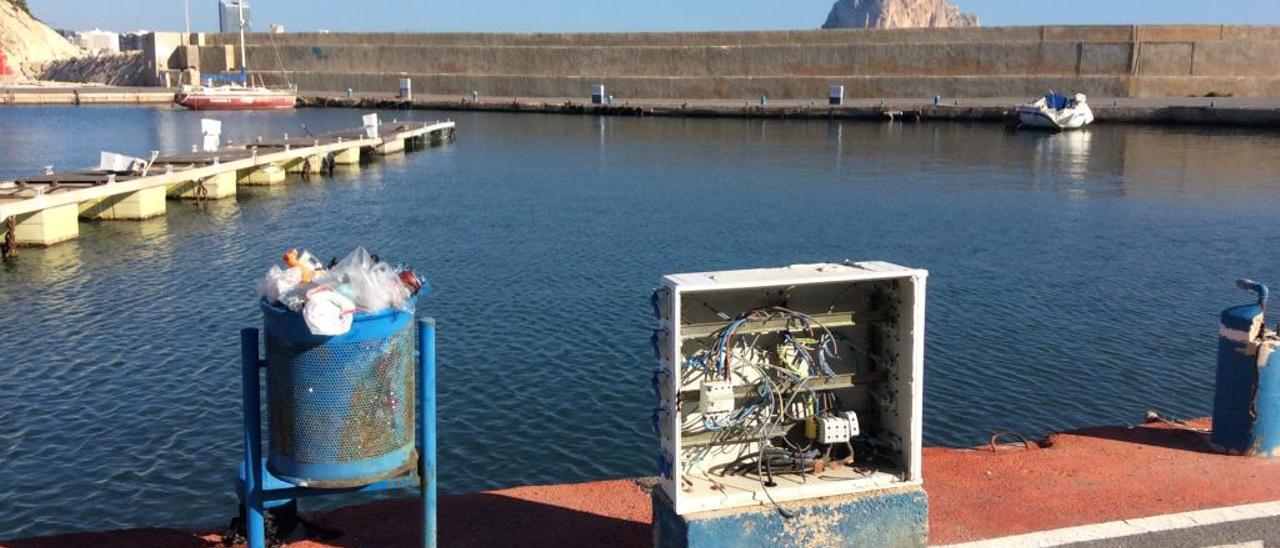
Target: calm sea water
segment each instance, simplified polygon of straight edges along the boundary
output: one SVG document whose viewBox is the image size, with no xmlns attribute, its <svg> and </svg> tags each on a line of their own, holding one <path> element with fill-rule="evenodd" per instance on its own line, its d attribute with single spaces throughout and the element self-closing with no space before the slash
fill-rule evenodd
<svg viewBox="0 0 1280 548">
<path fill-rule="evenodd" d="M 48 249 L 23 249 L 19 260 L 0 265 L 0 539 L 61 532 L 144 526 L 217 525 L 236 511 L 231 478 L 240 453 L 238 329 L 258 324 L 253 283 L 284 249 L 301 245 L 327 258 L 360 245 L 425 271 L 436 291 L 419 309 L 439 319 L 441 488 L 445 492 L 651 474 L 656 443 L 646 424 L 651 407 L 648 294 L 663 273 L 875 258 L 929 269 L 926 443 L 974 446 L 996 429 L 1031 435 L 1077 426 L 1138 422 L 1148 408 L 1176 416 L 1205 416 L 1210 410 L 1217 311 L 1248 299 L 1231 285 L 1242 274 L 1280 282 L 1276 213 L 1280 208 L 1280 133 L 1103 126 L 1070 135 L 1018 133 L 987 125 L 875 125 L 788 121 L 623 119 L 453 113 L 460 125 L 457 143 L 375 164 L 356 174 L 273 189 L 243 189 L 236 199 L 202 205 L 170 202 L 168 215 L 151 221 L 82 223 L 80 239 Z M 101 149 L 145 155 L 148 150 L 182 151 L 198 140 L 199 114 L 160 108 L 0 108 L 0 179 L 38 172 L 46 163 L 65 168 L 92 165 Z M 216 115 L 232 139 L 358 126 L 356 110 L 306 110 L 295 113 Z M 445 114 L 400 112 L 383 116 L 435 120 Z"/>
</svg>

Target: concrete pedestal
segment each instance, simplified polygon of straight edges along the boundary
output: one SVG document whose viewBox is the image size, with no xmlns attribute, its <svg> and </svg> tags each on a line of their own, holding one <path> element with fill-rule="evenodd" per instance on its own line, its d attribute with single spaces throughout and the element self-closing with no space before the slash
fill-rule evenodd
<svg viewBox="0 0 1280 548">
<path fill-rule="evenodd" d="M 170 188 L 167 195 L 171 198 L 186 199 L 200 199 L 217 200 L 236 196 L 237 177 L 234 172 L 223 172 L 203 180 L 203 196 L 200 191 L 201 181 L 185 181 Z"/>
<path fill-rule="evenodd" d="M 359 166 L 360 162 L 360 147 L 352 147 L 354 148 L 345 149 L 338 152 L 334 153 L 334 159 L 335 165 L 344 166 Z"/>
<path fill-rule="evenodd" d="M 286 179 L 286 171 L 281 167 L 274 165 L 266 165 L 251 171 L 240 178 L 239 184 L 254 186 L 268 186 L 283 183 Z"/>
<path fill-rule="evenodd" d="M 827 547 L 869 547 L 878 548 L 925 547 L 927 539 L 927 497 L 922 487 L 906 487 L 866 494 L 781 503 L 793 517 L 785 518 L 771 505 L 677 516 L 668 497 L 658 488 L 653 493 L 653 524 L 654 545 L 660 548 L 730 548 L 747 547 L 794 548 Z"/>
<path fill-rule="evenodd" d="M 290 162 L 284 167 L 288 173 L 306 173 L 316 174 L 321 173 L 323 168 L 324 156 L 319 155 L 315 155 Z"/>
<path fill-rule="evenodd" d="M 165 202 L 166 188 L 161 186 L 151 188 L 81 203 L 78 207 L 80 217 L 88 219 L 107 220 L 143 220 L 163 215 L 166 209 Z"/>
<path fill-rule="evenodd" d="M 395 139 L 393 140 L 387 141 L 375 147 L 375 152 L 379 155 L 387 155 L 404 152 L 405 148 L 405 139 Z"/>
<path fill-rule="evenodd" d="M 14 235 L 17 243 L 24 246 L 48 246 L 78 237 L 78 225 L 79 209 L 77 204 L 68 204 L 33 213 L 17 216 Z"/>
</svg>

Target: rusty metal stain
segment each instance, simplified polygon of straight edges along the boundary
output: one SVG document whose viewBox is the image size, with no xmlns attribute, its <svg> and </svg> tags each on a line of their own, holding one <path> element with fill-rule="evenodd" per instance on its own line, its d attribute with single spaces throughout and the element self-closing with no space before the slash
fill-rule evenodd
<svg viewBox="0 0 1280 548">
<path fill-rule="evenodd" d="M 412 357 L 405 332 L 394 337 L 387 346 L 373 361 L 367 375 L 360 379 L 349 400 L 349 413 L 338 434 L 338 443 L 343 449 L 342 460 L 356 460 L 380 456 L 399 448 L 410 439 L 409 432 L 412 421 L 402 422 L 403 408 L 412 408 L 412 377 L 406 370 Z"/>
</svg>

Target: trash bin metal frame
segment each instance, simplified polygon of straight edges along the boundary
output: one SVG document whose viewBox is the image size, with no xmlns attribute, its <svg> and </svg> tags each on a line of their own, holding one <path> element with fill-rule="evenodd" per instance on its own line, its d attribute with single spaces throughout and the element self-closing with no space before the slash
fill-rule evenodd
<svg viewBox="0 0 1280 548">
<path fill-rule="evenodd" d="M 244 458 L 240 463 L 237 493 L 245 508 L 245 533 L 249 548 L 266 548 L 265 515 L 267 509 L 297 498 L 356 492 L 370 492 L 418 486 L 423 502 L 422 546 L 430 548 L 437 546 L 437 491 L 435 322 L 428 317 L 416 321 L 413 329 L 417 335 L 414 355 L 416 359 L 415 399 L 422 412 L 415 419 L 416 466 L 412 466 L 401 475 L 384 479 L 371 484 L 337 488 L 302 487 L 273 475 L 268 468 L 262 445 L 262 390 L 261 375 L 268 362 L 260 356 L 261 343 L 259 328 L 245 328 L 241 332 L 242 390 L 244 449 Z"/>
</svg>

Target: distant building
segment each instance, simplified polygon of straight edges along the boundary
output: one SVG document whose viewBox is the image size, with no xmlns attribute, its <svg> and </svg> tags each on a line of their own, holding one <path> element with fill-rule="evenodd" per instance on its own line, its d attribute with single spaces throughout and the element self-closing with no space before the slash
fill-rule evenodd
<svg viewBox="0 0 1280 548">
<path fill-rule="evenodd" d="M 273 34 L 281 34 L 285 33 L 285 26 L 278 24 L 271 24 L 269 32 Z"/>
<path fill-rule="evenodd" d="M 120 52 L 120 37 L 118 33 L 97 29 L 81 32 L 77 33 L 75 43 L 82 48 L 94 54 L 111 54 Z"/>
<path fill-rule="evenodd" d="M 119 47 L 120 51 L 139 51 L 143 49 L 143 37 L 150 32 L 141 30 L 122 34 L 119 36 Z"/>
<path fill-rule="evenodd" d="M 243 6 L 244 29 L 247 31 L 251 30 L 250 3 L 246 0 L 219 0 L 218 4 L 219 8 L 219 30 L 223 33 L 238 33 L 240 28 L 241 6 Z"/>
</svg>

